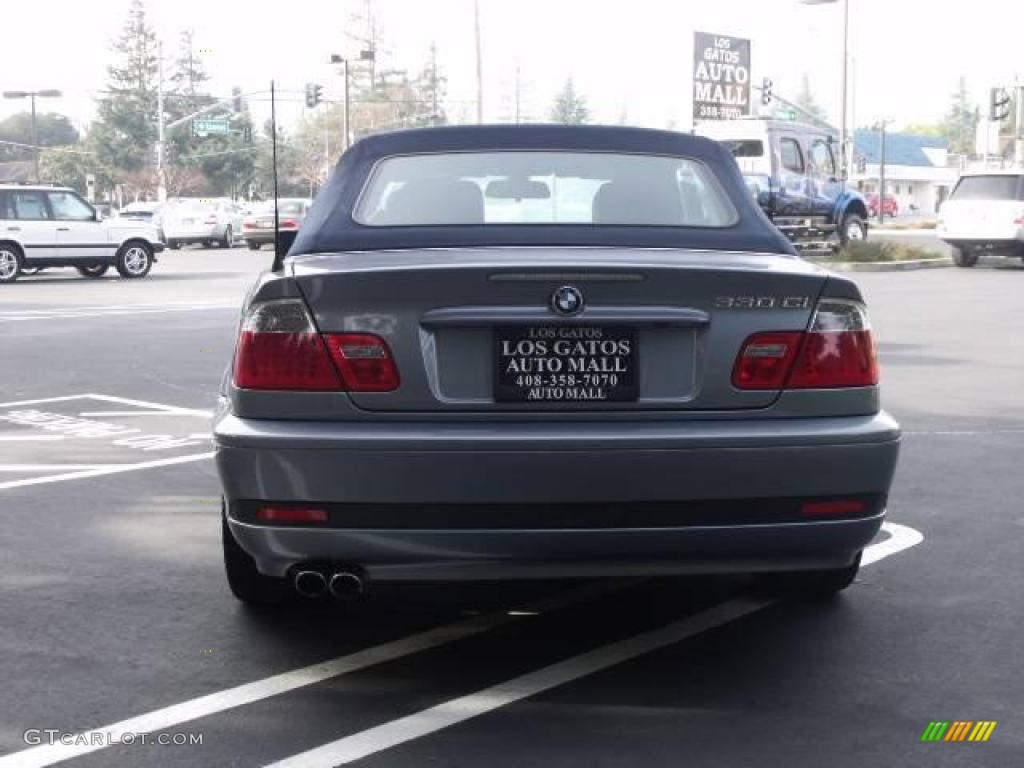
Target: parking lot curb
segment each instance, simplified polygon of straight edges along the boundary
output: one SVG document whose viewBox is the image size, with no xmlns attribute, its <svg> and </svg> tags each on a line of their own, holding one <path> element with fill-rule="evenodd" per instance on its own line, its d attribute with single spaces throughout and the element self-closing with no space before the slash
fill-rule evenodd
<svg viewBox="0 0 1024 768">
<path fill-rule="evenodd" d="M 894 261 L 890 262 L 844 262 L 816 261 L 820 266 L 840 271 L 857 272 L 872 272 L 905 271 L 924 269 L 943 268 L 954 266 L 952 260 L 946 257 L 924 259 Z"/>
</svg>

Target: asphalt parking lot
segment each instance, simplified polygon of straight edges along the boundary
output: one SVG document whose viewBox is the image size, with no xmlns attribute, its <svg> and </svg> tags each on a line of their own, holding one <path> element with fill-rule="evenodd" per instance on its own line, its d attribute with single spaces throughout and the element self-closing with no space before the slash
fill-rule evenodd
<svg viewBox="0 0 1024 768">
<path fill-rule="evenodd" d="M 884 403 L 906 429 L 886 530 L 872 547 L 857 583 L 830 604 L 762 601 L 738 578 L 380 588 L 360 604 L 269 615 L 248 612 L 229 595 L 221 569 L 218 487 L 210 452 L 208 415 L 234 341 L 238 305 L 253 275 L 271 262 L 271 252 L 188 250 L 164 254 L 147 280 L 81 279 L 73 270 L 54 270 L 3 288 L 0 305 L 0 767 L 65 764 L 79 766 L 336 766 L 620 766 L 865 766 L 1018 766 L 1024 753 L 1024 570 L 1020 563 L 1024 533 L 1024 336 L 1019 332 L 1024 271 L 1019 262 L 989 261 L 976 268 L 859 274 L 880 344 Z M 986 743 L 921 743 L 926 726 L 933 720 L 998 722 Z M 165 735 L 170 743 L 105 743 L 107 733 Z M 49 746 L 45 730 L 90 736 Z"/>
</svg>

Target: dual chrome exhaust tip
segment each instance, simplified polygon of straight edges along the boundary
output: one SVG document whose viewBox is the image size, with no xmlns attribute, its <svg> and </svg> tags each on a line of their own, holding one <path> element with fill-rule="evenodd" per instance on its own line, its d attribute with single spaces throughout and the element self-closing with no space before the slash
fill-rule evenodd
<svg viewBox="0 0 1024 768">
<path fill-rule="evenodd" d="M 359 597 L 365 592 L 365 584 L 363 576 L 354 570 L 346 569 L 339 569 L 324 571 L 307 568 L 296 571 L 293 580 L 294 588 L 299 595 L 311 599 L 320 598 L 327 595 L 339 600 L 348 601 Z"/>
</svg>

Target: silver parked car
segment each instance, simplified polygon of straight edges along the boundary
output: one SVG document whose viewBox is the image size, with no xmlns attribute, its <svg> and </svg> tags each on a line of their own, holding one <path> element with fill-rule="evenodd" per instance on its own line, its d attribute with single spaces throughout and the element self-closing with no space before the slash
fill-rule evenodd
<svg viewBox="0 0 1024 768">
<path fill-rule="evenodd" d="M 223 248 L 231 247 L 242 230 L 243 209 L 233 201 L 222 199 L 181 199 L 169 204 L 163 211 L 163 232 L 168 248 L 174 250 L 185 244 L 196 243 L 206 246 L 217 245 Z"/>
<path fill-rule="evenodd" d="M 286 259 L 257 281 L 246 302 L 234 359 L 225 380 L 214 429 L 224 500 L 224 553 L 229 585 L 247 603 L 273 603 L 291 594 L 350 596 L 372 582 L 722 572 L 763 572 L 774 585 L 801 593 L 832 594 L 852 582 L 864 547 L 879 530 L 898 455 L 900 428 L 879 406 L 878 371 L 865 305 L 855 283 L 802 260 L 756 206 L 729 152 L 711 140 L 669 132 L 611 127 L 550 126 L 472 126 L 413 130 L 370 137 L 353 146 L 316 200 Z"/>
</svg>

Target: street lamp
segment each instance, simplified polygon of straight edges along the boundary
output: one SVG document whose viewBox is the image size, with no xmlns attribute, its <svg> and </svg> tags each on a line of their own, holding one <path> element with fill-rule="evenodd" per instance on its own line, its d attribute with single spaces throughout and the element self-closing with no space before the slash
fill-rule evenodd
<svg viewBox="0 0 1024 768">
<path fill-rule="evenodd" d="M 849 176 L 848 159 L 850 155 L 847 146 L 847 96 L 848 74 L 847 70 L 848 62 L 849 32 L 849 0 L 799 0 L 802 5 L 823 5 L 841 2 L 843 6 L 843 22 L 842 81 L 840 140 L 840 150 L 841 156 L 842 178 L 844 185 Z"/>
<path fill-rule="evenodd" d="M 61 91 L 56 89 L 45 89 L 36 91 L 4 91 L 2 96 L 6 99 L 20 99 L 28 97 L 31 101 L 31 141 L 33 150 L 35 182 L 39 182 L 39 149 L 37 135 L 36 98 L 56 98 L 62 96 Z"/>
<path fill-rule="evenodd" d="M 348 149 L 350 142 L 350 92 L 349 59 L 339 54 L 331 54 L 329 63 L 343 65 L 344 90 L 343 105 L 344 132 L 343 139 L 343 152 Z M 375 64 L 375 49 L 366 50 L 359 51 L 359 61 L 370 62 L 372 68 Z M 373 71 L 371 68 L 371 91 L 374 87 L 374 78 Z"/>
</svg>

